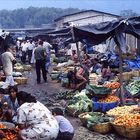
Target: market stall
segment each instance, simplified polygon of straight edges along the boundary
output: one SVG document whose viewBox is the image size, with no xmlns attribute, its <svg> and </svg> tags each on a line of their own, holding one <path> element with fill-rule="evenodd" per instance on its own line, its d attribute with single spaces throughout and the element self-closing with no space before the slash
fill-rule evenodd
<svg viewBox="0 0 140 140">
<path fill-rule="evenodd" d="M 110 81 L 109 82 L 99 86 L 97 80 L 100 77 L 95 75 L 90 76 L 90 84 L 87 90 L 89 92 L 84 92 L 84 98 L 79 98 L 73 102 L 73 97 L 75 97 L 74 92 L 69 98 L 65 97 L 65 98 L 69 99 L 66 108 L 68 112 L 73 114 L 74 117 L 77 117 L 79 115 L 80 120 L 84 123 L 84 126 L 88 127 L 87 120 L 90 120 L 95 124 L 95 122 L 101 124 L 101 129 L 103 129 L 103 124 L 97 119 L 94 118 L 100 114 L 100 119 L 102 115 L 101 112 L 106 114 L 111 117 L 113 117 L 113 120 L 109 121 L 109 124 L 113 126 L 116 132 L 121 135 L 128 138 L 136 138 L 140 137 L 138 133 L 140 132 L 139 121 L 139 112 L 133 112 L 134 109 L 138 107 L 137 103 L 133 101 L 133 98 L 137 97 L 139 94 L 139 66 L 139 59 L 133 56 L 132 60 L 128 55 L 125 55 L 126 49 L 125 41 L 123 33 L 131 34 L 140 39 L 140 17 L 132 18 L 126 20 L 122 20 L 104 23 L 96 25 L 91 25 L 80 27 L 73 27 L 72 30 L 73 40 L 76 42 L 85 39 L 95 44 L 98 44 L 102 42 L 111 37 L 113 37 L 119 49 L 119 65 L 118 74 L 115 78 L 120 80 L 118 83 L 118 80 Z M 132 100 L 135 105 L 124 106 L 128 98 L 124 96 L 126 91 L 128 93 L 132 96 L 129 96 Z M 129 72 L 124 72 L 124 68 L 122 59 L 125 59 L 125 63 L 129 66 L 130 70 Z M 95 110 L 101 113 L 95 115 Z M 118 90 L 121 89 L 120 96 Z M 70 109 L 67 108 L 72 108 Z M 94 130 L 96 129 L 91 129 Z"/>
</svg>

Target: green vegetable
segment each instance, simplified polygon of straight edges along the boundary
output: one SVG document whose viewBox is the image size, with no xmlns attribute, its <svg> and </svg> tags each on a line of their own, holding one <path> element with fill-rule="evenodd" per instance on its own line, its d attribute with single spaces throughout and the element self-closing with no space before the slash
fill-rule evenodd
<svg viewBox="0 0 140 140">
<path fill-rule="evenodd" d="M 90 92 L 96 94 L 107 94 L 111 92 L 111 89 L 107 88 L 108 87 L 99 86 L 91 85 L 87 85 L 86 88 L 89 92 L 90 94 Z"/>
<path fill-rule="evenodd" d="M 130 82 L 126 87 L 127 92 L 128 91 L 133 95 L 134 95 L 140 92 L 140 80 L 132 80 L 134 81 L 130 81 Z"/>
</svg>

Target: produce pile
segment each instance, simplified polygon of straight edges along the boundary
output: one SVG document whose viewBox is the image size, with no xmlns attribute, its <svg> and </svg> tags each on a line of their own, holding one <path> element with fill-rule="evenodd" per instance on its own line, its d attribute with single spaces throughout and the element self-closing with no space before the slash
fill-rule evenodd
<svg viewBox="0 0 140 140">
<path fill-rule="evenodd" d="M 102 113 L 98 112 L 91 112 L 87 113 L 81 117 L 87 120 L 87 126 L 94 125 L 94 124 L 98 124 L 108 122 L 110 121 L 109 117 L 108 117 Z"/>
<path fill-rule="evenodd" d="M 119 106 L 112 109 L 106 112 L 108 114 L 106 115 L 113 116 L 123 116 L 129 114 L 131 114 L 132 110 L 138 107 L 136 106 L 138 105 L 133 105 L 129 106 L 120 106 L 122 107 Z"/>
<path fill-rule="evenodd" d="M 116 117 L 113 123 L 116 125 L 119 125 L 127 127 L 140 127 L 140 114 L 130 114 L 128 115 L 127 115 Z"/>
<path fill-rule="evenodd" d="M 6 126 L 0 123 L 0 129 L 6 129 Z"/>
<path fill-rule="evenodd" d="M 15 133 L 10 132 L 12 131 L 9 131 L 5 132 L 5 137 L 1 139 L 4 140 L 12 140 L 17 137 L 17 134 Z"/>
<path fill-rule="evenodd" d="M 78 91 L 75 92 L 68 90 L 60 92 L 56 95 L 56 99 L 63 99 L 68 100 L 73 99 L 74 95 L 78 94 Z"/>
<path fill-rule="evenodd" d="M 137 79 L 133 80 L 126 86 L 126 90 L 128 91 L 133 95 L 134 95 L 140 92 L 140 79 L 136 80 Z"/>
<path fill-rule="evenodd" d="M 15 127 L 13 128 L 7 128 L 9 127 L 1 123 L 0 124 L 0 128 L 4 133 L 3 139 L 2 137 L 1 140 L 12 140 L 17 137 L 19 130 L 20 129 Z"/>
<path fill-rule="evenodd" d="M 105 87 L 109 88 L 113 90 L 114 89 L 116 89 L 120 87 L 120 83 L 118 82 L 109 82 L 105 84 L 104 83 L 104 87 Z"/>
<path fill-rule="evenodd" d="M 103 97 L 110 93 L 111 93 L 111 89 L 108 88 L 103 86 L 97 85 L 88 85 L 87 84 L 86 89 L 89 93 L 90 94 L 91 94 L 95 97 Z"/>
<path fill-rule="evenodd" d="M 23 65 L 20 63 L 16 63 L 14 66 L 14 70 L 19 71 L 17 72 L 30 71 L 32 67 L 31 65 Z"/>
<path fill-rule="evenodd" d="M 85 92 L 82 92 L 77 94 L 72 98 L 74 99 L 70 100 L 69 100 L 67 105 L 66 108 L 67 112 L 69 109 L 73 110 L 73 114 L 78 113 L 89 112 L 92 105 L 92 103 L 90 99 L 86 96 Z"/>
<path fill-rule="evenodd" d="M 107 95 L 107 97 L 99 99 L 98 102 L 104 103 L 108 103 L 115 102 L 119 101 L 119 98 L 117 96 L 113 95 Z"/>
</svg>

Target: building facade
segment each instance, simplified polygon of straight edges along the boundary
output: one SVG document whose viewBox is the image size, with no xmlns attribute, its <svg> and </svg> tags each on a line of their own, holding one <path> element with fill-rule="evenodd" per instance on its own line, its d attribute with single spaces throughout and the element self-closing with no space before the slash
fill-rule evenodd
<svg viewBox="0 0 140 140">
<path fill-rule="evenodd" d="M 98 11 L 92 10 L 86 10 L 88 11 L 83 11 L 68 15 L 63 16 L 55 20 L 56 27 L 59 28 L 63 28 L 71 25 L 74 26 L 81 26 L 91 24 L 95 24 L 103 22 L 115 20 L 119 18 L 120 18 L 120 16 L 111 14 Z"/>
</svg>

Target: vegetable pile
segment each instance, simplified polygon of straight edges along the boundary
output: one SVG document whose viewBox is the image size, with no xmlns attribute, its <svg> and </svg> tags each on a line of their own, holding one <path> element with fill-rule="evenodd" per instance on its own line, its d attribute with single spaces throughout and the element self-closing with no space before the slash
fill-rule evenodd
<svg viewBox="0 0 140 140">
<path fill-rule="evenodd" d="M 91 94 L 92 93 L 94 97 L 97 96 L 103 96 L 101 97 L 105 96 L 111 92 L 111 89 L 107 88 L 108 87 L 101 86 L 97 85 L 99 86 L 95 85 L 88 85 L 87 87 L 86 85 L 86 90 Z"/>
<path fill-rule="evenodd" d="M 140 80 L 135 80 L 131 81 L 126 87 L 127 92 L 128 91 L 133 95 L 134 95 L 140 92 Z"/>
<path fill-rule="evenodd" d="M 90 112 L 88 113 L 87 113 L 83 116 L 82 117 L 86 119 L 88 123 L 89 124 L 93 124 L 91 125 L 96 124 L 101 124 L 99 123 L 109 122 L 110 121 L 108 117 L 102 113 L 98 112 Z"/>
<path fill-rule="evenodd" d="M 92 105 L 92 103 L 90 99 L 88 98 L 84 92 L 83 92 L 76 94 L 73 98 L 73 99 L 68 102 L 68 104 L 66 108 L 68 108 L 74 110 L 74 114 L 80 112 L 78 113 L 88 112 L 90 109 Z"/>
<path fill-rule="evenodd" d="M 74 96 L 75 95 L 79 93 L 77 91 L 75 92 L 67 90 L 67 91 L 60 92 L 56 95 L 56 99 L 64 99 L 69 100 L 73 98 Z"/>
</svg>

